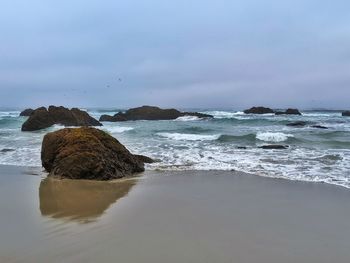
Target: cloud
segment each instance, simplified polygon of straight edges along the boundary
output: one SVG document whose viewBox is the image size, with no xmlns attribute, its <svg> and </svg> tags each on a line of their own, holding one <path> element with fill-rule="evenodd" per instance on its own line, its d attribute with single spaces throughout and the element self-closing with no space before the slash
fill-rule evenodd
<svg viewBox="0 0 350 263">
<path fill-rule="evenodd" d="M 3 37 L 0 47 L 0 106 L 26 106 L 48 104 L 61 104 L 69 106 L 136 106 L 142 104 L 187 107 L 245 107 L 256 104 L 280 107 L 286 106 L 311 107 L 347 107 L 350 94 L 350 19 L 348 12 L 350 5 L 347 1 L 339 0 L 328 3 L 313 0 L 261 1 L 256 0 L 236 1 L 182 0 L 170 3 L 158 0 L 101 1 L 32 1 L 16 0 L 5 2 L 0 11 L 0 33 Z"/>
</svg>

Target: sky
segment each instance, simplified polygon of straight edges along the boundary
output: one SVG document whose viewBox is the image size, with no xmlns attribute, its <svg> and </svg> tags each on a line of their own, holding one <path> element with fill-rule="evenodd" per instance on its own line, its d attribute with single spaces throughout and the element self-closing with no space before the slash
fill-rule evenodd
<svg viewBox="0 0 350 263">
<path fill-rule="evenodd" d="M 143 105 L 157 105 L 163 107 L 202 108 L 244 108 L 256 105 L 261 105 L 279 108 L 289 107 L 350 109 L 350 0 L 240 0 L 178 0 L 174 1 L 156 0 L 117 0 L 113 1 L 91 0 L 56 0 L 1 0 L 0 13 L 0 107 L 30 107 L 54 105 L 85 107 L 131 107 Z"/>
</svg>

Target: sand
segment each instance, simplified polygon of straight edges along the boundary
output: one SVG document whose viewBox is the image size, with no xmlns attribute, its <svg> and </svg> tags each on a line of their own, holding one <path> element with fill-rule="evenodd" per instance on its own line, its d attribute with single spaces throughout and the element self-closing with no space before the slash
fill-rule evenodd
<svg viewBox="0 0 350 263">
<path fill-rule="evenodd" d="M 119 182 L 93 182 L 46 179 L 40 168 L 0 166 L 0 262 L 149 262 L 155 263 L 186 262 L 281 263 L 309 263 L 350 262 L 350 189 L 323 184 L 298 182 L 260 177 L 241 173 L 210 171 L 162 172 L 147 171 L 141 178 Z"/>
</svg>

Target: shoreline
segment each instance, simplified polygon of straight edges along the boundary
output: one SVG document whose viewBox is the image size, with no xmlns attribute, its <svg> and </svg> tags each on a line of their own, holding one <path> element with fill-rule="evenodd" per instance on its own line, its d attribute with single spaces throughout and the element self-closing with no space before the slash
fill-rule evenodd
<svg viewBox="0 0 350 263">
<path fill-rule="evenodd" d="M 316 184 L 286 180 L 278 180 L 247 174 L 233 172 L 171 171 L 147 171 L 140 177 L 120 183 L 122 187 L 110 182 L 87 182 L 72 180 L 49 180 L 42 174 L 35 176 L 30 175 L 31 168 L 0 166 L 0 209 L 2 213 L 0 220 L 0 262 L 113 262 L 117 260 L 124 262 L 218 262 L 256 263 L 305 262 L 311 263 L 348 262 L 350 255 L 347 245 L 350 241 L 350 230 L 347 225 L 350 215 L 350 190 L 325 184 Z"/>
<path fill-rule="evenodd" d="M 152 169 L 148 169 L 146 167 L 145 171 L 135 175 L 136 176 L 130 176 L 123 178 L 112 180 L 110 181 L 116 181 L 116 182 L 124 180 L 141 178 L 145 173 L 182 173 L 194 173 L 198 172 L 205 173 L 229 173 L 241 175 L 260 177 L 268 179 L 277 180 L 284 180 L 292 182 L 304 183 L 313 184 L 327 185 L 348 190 L 350 190 L 350 187 L 345 186 L 341 184 L 325 182 L 326 181 L 317 181 L 298 179 L 293 179 L 285 177 L 274 176 L 257 174 L 241 171 L 235 170 L 214 170 L 216 169 L 210 170 L 196 170 L 192 169 L 184 170 L 178 169 L 180 170 L 172 169 L 174 170 L 158 169 L 159 168 Z M 0 164 L 0 168 L 3 167 L 16 167 L 20 169 L 33 169 L 37 174 L 32 175 L 39 175 L 43 178 L 46 178 L 48 173 L 44 171 L 42 166 L 26 166 L 20 165 L 20 166 L 9 164 Z M 64 180 L 59 178 L 54 178 L 58 180 Z M 66 179 L 69 180 L 71 179 Z M 88 181 L 90 180 L 85 180 Z"/>
</svg>

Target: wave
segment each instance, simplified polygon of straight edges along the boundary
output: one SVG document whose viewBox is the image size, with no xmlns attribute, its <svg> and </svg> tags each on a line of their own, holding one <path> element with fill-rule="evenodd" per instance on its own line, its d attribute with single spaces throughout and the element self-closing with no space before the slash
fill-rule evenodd
<svg viewBox="0 0 350 263">
<path fill-rule="evenodd" d="M 210 135 L 192 134 L 176 133 L 172 133 L 162 132 L 161 133 L 157 133 L 157 135 L 163 137 L 174 140 L 178 140 L 195 141 L 211 141 L 216 140 L 221 136 L 219 135 Z"/>
<path fill-rule="evenodd" d="M 295 136 L 291 134 L 287 134 L 279 132 L 258 132 L 256 136 L 257 139 L 262 141 L 271 142 L 282 142 L 288 140 L 288 138 L 293 137 Z"/>
<path fill-rule="evenodd" d="M 203 113 L 208 114 L 214 116 L 214 118 L 219 119 L 227 119 L 234 118 L 241 115 L 244 115 L 244 112 L 237 112 L 221 111 L 208 111 Z"/>
<path fill-rule="evenodd" d="M 248 143 L 255 142 L 256 138 L 256 135 L 254 134 L 247 134 L 243 135 L 221 135 L 218 139 L 219 142 L 244 142 Z"/>
<path fill-rule="evenodd" d="M 117 126 L 110 127 L 106 126 L 101 126 L 103 127 L 99 128 L 113 134 L 114 133 L 121 133 L 135 129 L 133 127 L 129 127 Z"/>
<path fill-rule="evenodd" d="M 196 116 L 181 116 L 183 117 L 179 117 L 173 121 L 197 121 L 202 119 Z"/>
</svg>

